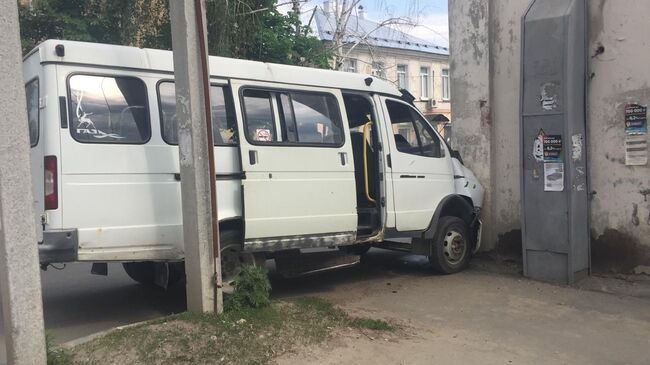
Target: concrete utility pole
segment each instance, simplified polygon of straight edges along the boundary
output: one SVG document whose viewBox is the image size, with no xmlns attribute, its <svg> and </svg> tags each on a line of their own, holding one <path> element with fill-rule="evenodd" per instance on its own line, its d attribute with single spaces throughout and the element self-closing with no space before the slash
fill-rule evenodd
<svg viewBox="0 0 650 365">
<path fill-rule="evenodd" d="M 179 146 L 185 254 L 185 265 L 187 281 L 187 306 L 189 311 L 210 312 L 215 311 L 222 312 L 221 271 L 218 234 L 213 139 L 209 87 L 209 69 L 207 53 L 206 21 L 203 0 L 170 0 L 170 11 L 177 105 Z"/>
<path fill-rule="evenodd" d="M 33 199 L 31 187 L 30 157 L 25 92 L 22 74 L 22 64 L 17 5 L 17 1 L 0 1 L 0 84 L 4 89 L 0 102 L 0 197 L 0 293 L 3 311 L 8 363 L 18 365 L 37 365 L 46 363 L 45 340 L 40 277 L 38 262 L 37 241 L 34 223 Z"/>
</svg>

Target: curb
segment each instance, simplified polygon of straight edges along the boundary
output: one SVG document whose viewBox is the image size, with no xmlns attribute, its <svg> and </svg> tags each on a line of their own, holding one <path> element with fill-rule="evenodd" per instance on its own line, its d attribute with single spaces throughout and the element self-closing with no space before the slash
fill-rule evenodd
<svg viewBox="0 0 650 365">
<path fill-rule="evenodd" d="M 65 349 L 71 349 L 77 346 L 84 344 L 100 337 L 102 337 L 111 333 L 117 331 L 134 327 L 145 324 L 152 320 L 146 320 L 142 321 L 120 326 L 116 327 L 106 330 L 98 332 L 82 337 L 59 344 L 57 347 Z"/>
</svg>

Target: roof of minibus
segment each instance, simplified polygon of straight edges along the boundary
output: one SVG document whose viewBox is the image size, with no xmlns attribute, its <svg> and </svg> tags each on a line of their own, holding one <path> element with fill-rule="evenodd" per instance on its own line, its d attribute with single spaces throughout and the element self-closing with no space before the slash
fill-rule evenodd
<svg viewBox="0 0 650 365">
<path fill-rule="evenodd" d="M 397 88 L 390 82 L 374 77 L 371 85 L 367 86 L 365 82 L 369 75 L 286 65 L 210 56 L 209 60 L 212 77 L 219 77 L 262 81 L 362 91 L 395 95 L 401 95 Z M 170 51 L 95 43 L 57 40 L 47 40 L 40 44 L 26 56 L 25 60 L 31 57 L 40 57 L 40 63 L 60 63 L 139 70 L 173 72 L 173 57 Z M 58 45 L 62 45 L 65 51 L 63 57 L 58 57 L 55 49 Z"/>
</svg>

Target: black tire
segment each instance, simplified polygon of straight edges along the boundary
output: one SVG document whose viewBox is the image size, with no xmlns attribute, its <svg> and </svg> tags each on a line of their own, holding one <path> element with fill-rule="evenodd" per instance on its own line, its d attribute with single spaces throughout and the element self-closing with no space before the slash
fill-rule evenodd
<svg viewBox="0 0 650 365">
<path fill-rule="evenodd" d="M 156 265 L 162 265 L 165 263 L 158 263 L 151 261 L 146 261 L 142 262 L 127 262 L 123 263 L 124 270 L 130 278 L 139 283 L 146 286 L 156 286 L 155 281 Z M 182 262 L 173 262 L 172 263 L 168 263 L 169 267 L 168 287 L 178 283 L 184 276 L 184 267 Z"/>
<path fill-rule="evenodd" d="M 461 271 L 467 267 L 471 254 L 471 240 L 470 231 L 467 223 L 458 217 L 448 216 L 440 217 L 436 234 L 432 242 L 431 253 L 429 260 L 436 271 L 445 274 L 451 274 Z"/>
<path fill-rule="evenodd" d="M 241 265 L 245 263 L 254 265 L 258 263 L 254 260 L 258 258 L 251 255 L 249 260 L 245 261 L 246 257 L 241 254 L 241 236 L 238 231 L 230 230 L 220 232 L 220 241 L 222 260 L 222 271 L 224 284 L 235 280 L 241 271 Z M 156 265 L 164 264 L 151 261 L 146 261 L 142 262 L 127 262 L 122 264 L 128 276 L 135 281 L 143 285 L 152 287 L 156 286 L 155 281 Z M 185 277 L 184 262 L 174 262 L 169 264 L 169 270 L 168 287 L 177 283 Z"/>
<path fill-rule="evenodd" d="M 227 230 L 220 233 L 220 244 L 221 260 L 222 282 L 225 284 L 232 282 L 238 277 L 241 271 L 241 267 L 244 263 L 242 255 L 242 245 L 240 232 L 233 230 Z"/>
</svg>

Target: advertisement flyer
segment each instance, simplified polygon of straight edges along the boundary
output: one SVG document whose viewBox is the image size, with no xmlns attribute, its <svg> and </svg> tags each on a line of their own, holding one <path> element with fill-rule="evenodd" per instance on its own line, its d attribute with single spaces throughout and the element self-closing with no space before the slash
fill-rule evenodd
<svg viewBox="0 0 650 365">
<path fill-rule="evenodd" d="M 647 106 L 643 106 L 638 104 L 627 104 L 625 108 L 625 131 L 627 135 L 636 135 L 647 134 L 648 131 L 647 126 Z"/>
<path fill-rule="evenodd" d="M 560 192 L 564 190 L 564 163 L 544 163 L 544 191 L 551 192 Z"/>
</svg>

